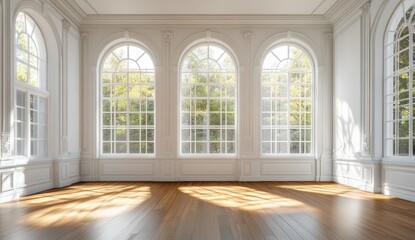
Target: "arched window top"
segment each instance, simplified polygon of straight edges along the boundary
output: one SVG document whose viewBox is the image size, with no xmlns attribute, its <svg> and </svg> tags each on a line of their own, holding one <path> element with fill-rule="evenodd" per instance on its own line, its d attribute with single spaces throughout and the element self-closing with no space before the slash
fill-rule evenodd
<svg viewBox="0 0 415 240">
<path fill-rule="evenodd" d="M 18 81 L 26 83 L 31 86 L 46 90 L 46 53 L 44 40 L 41 32 L 35 21 L 25 12 L 19 12 L 16 18 L 15 30 L 16 48 L 16 55 L 17 59 L 16 68 L 16 77 Z"/>
<path fill-rule="evenodd" d="M 117 70 L 121 71 L 125 70 L 136 71 L 154 71 L 154 65 L 150 55 L 144 50 L 137 46 L 130 44 L 120 46 L 110 52 L 105 61 L 103 67 L 103 71 L 117 71 Z"/>
<path fill-rule="evenodd" d="M 389 22 L 389 26 L 387 30 L 386 41 L 387 46 L 394 43 L 394 42 L 399 40 L 399 38 L 404 37 L 405 33 L 410 34 L 414 33 L 415 17 L 415 10 L 414 6 L 415 2 L 414 0 L 407 0 L 399 4 L 391 18 Z"/>
<path fill-rule="evenodd" d="M 262 67 L 263 70 L 268 70 L 291 71 L 297 71 L 301 70 L 312 71 L 312 66 L 311 61 L 308 55 L 301 49 L 297 47 L 290 45 L 284 45 L 273 48 L 267 55 L 264 60 Z"/>
<path fill-rule="evenodd" d="M 184 72 L 219 72 L 234 72 L 236 69 L 234 61 L 228 52 L 221 47 L 213 43 L 198 45 L 192 49 L 186 54 L 184 59 L 182 63 L 181 71 Z"/>
</svg>

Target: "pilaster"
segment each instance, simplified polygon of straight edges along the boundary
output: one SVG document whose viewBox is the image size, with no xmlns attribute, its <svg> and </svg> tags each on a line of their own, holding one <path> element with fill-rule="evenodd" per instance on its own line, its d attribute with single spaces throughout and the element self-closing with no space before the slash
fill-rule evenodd
<svg viewBox="0 0 415 240">
<path fill-rule="evenodd" d="M 361 19 L 361 61 L 362 65 L 361 72 L 361 102 L 362 100 L 361 117 L 362 117 L 361 122 L 362 126 L 361 131 L 361 148 L 358 156 L 363 159 L 372 159 L 373 151 L 372 142 L 372 122 L 373 102 L 371 101 L 372 93 L 372 85 L 370 73 L 370 31 L 371 33 L 370 24 L 370 11 L 371 1 L 367 1 L 361 8 L 362 12 Z"/>
<path fill-rule="evenodd" d="M 176 103 L 172 95 L 172 90 L 175 86 L 172 82 L 174 78 L 171 63 L 172 56 L 172 52 L 174 36 L 172 31 L 165 31 L 162 33 L 163 41 L 163 46 L 162 50 L 163 56 L 163 66 L 159 67 L 161 77 L 156 75 L 157 79 L 156 83 L 163 83 L 163 86 L 157 85 L 156 93 L 160 93 L 159 98 L 162 104 L 166 106 L 170 105 L 168 111 L 158 111 L 157 114 L 159 120 L 166 119 L 172 119 L 175 115 L 175 108 L 171 105 Z M 162 127 L 161 148 L 156 152 L 160 152 L 162 155 L 171 157 L 174 153 L 173 154 L 173 149 L 177 149 L 177 145 L 173 144 L 178 141 L 174 141 L 174 134 L 173 129 L 176 129 L 176 121 L 160 121 L 164 123 Z M 163 108 L 158 108 L 160 110 Z"/>
<path fill-rule="evenodd" d="M 245 107 L 239 107 L 240 114 L 239 115 L 239 121 L 241 128 L 239 132 L 244 135 L 241 136 L 240 151 L 242 155 L 252 155 L 254 151 L 253 142 L 253 115 L 248 113 L 254 108 L 252 99 L 254 98 L 252 90 L 253 85 L 252 76 L 253 73 L 251 69 L 253 65 L 252 56 L 252 32 L 250 31 L 243 32 L 244 42 L 244 54 L 245 66 L 240 71 L 240 76 L 239 87 L 240 91 L 244 98 L 239 97 L 240 106 L 247 106 Z"/>
<path fill-rule="evenodd" d="M 322 92 L 318 94 L 322 97 L 322 109 L 318 109 L 318 113 L 322 118 L 321 125 L 316 129 L 321 129 L 322 140 L 321 141 L 322 145 L 320 149 L 321 153 L 319 158 L 319 162 L 317 172 L 317 181 L 331 181 L 333 176 L 333 106 L 333 38 L 333 32 L 324 32 L 322 37 L 324 42 L 324 66 L 317 71 L 323 71 L 322 79 L 319 84 Z"/>
<path fill-rule="evenodd" d="M 70 29 L 71 25 L 69 21 L 63 18 L 62 23 L 62 72 L 60 88 L 60 120 L 61 118 L 60 125 L 61 123 L 60 131 L 61 141 L 60 148 L 61 146 L 60 153 L 60 157 L 67 157 L 68 153 L 68 98 L 68 56 L 68 33 Z"/>
</svg>

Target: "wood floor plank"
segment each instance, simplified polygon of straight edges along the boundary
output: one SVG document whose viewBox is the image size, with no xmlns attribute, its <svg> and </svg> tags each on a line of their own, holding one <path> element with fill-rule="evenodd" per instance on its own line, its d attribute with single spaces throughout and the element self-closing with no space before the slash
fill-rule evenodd
<svg viewBox="0 0 415 240">
<path fill-rule="evenodd" d="M 311 239 L 415 239 L 415 203 L 378 194 L 367 193 L 350 187 L 333 183 L 291 182 L 272 182 L 250 183 L 226 182 L 188 182 L 166 183 L 142 182 L 92 182 L 78 184 L 65 188 L 52 190 L 24 197 L 17 201 L 0 204 L 0 239 L 9 240 L 23 239 L 40 240 L 68 239 L 96 240 L 115 239 L 119 240 L 156 239 L 193 239 L 197 240 L 208 239 L 238 240 Z"/>
</svg>

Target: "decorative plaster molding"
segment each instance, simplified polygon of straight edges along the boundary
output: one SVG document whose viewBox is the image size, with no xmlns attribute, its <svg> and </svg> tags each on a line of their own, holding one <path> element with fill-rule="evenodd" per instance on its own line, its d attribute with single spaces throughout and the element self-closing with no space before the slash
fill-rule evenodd
<svg viewBox="0 0 415 240">
<path fill-rule="evenodd" d="M 10 134 L 6 133 L 1 133 L 1 137 L 0 141 L 1 145 L 0 146 L 0 158 L 4 158 L 11 157 L 11 143 Z"/>
<path fill-rule="evenodd" d="M 85 43 L 89 41 L 89 33 L 81 33 L 81 40 L 84 44 Z"/>
<path fill-rule="evenodd" d="M 166 31 L 164 32 L 163 33 L 163 38 L 166 43 L 168 43 L 172 41 L 173 37 L 173 33 L 170 31 Z"/>
<path fill-rule="evenodd" d="M 348 21 L 352 18 L 349 18 L 357 12 L 355 11 L 362 11 L 365 9 L 370 8 L 370 4 L 371 0 L 339 0 L 325 15 L 325 16 L 334 27 L 344 24 L 345 21 Z M 369 6 L 365 6 L 365 5 L 369 2 Z"/>
<path fill-rule="evenodd" d="M 47 14 L 48 5 L 49 3 L 47 1 L 43 0 L 41 0 L 42 13 L 46 18 Z"/>
<path fill-rule="evenodd" d="M 252 40 L 252 32 L 250 31 L 245 31 L 244 34 L 244 38 L 247 43 L 250 43 Z"/>
<path fill-rule="evenodd" d="M 371 135 L 370 134 L 368 135 L 364 135 L 363 140 L 363 149 L 365 152 L 369 152 L 370 150 Z"/>
<path fill-rule="evenodd" d="M 366 13 L 369 12 L 371 4 L 371 0 L 368 1 L 361 7 L 362 11 Z"/>
</svg>

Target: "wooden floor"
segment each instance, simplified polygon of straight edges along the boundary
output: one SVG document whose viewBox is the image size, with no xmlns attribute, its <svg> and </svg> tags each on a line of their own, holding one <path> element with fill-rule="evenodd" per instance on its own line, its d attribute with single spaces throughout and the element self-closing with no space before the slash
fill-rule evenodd
<svg viewBox="0 0 415 240">
<path fill-rule="evenodd" d="M 149 183 L 145 182 L 129 183 L 80 183 L 67 188 L 50 191 L 25 197 L 18 201 L 0 204 L 0 239 L 46 240 L 51 239 L 146 239 L 293 239 L 415 239 L 415 203 L 376 194 L 370 194 L 348 187 L 332 183 L 277 182 L 257 183 L 194 183 Z"/>
</svg>

